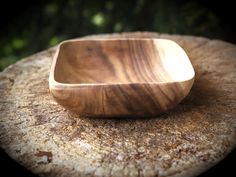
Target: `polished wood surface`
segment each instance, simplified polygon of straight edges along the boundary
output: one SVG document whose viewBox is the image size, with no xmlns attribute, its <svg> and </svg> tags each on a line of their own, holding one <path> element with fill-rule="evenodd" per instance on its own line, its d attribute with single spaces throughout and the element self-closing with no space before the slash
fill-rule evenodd
<svg viewBox="0 0 236 177">
<path fill-rule="evenodd" d="M 49 81 L 50 91 L 57 102 L 66 108 L 85 116 L 106 116 L 110 117 L 129 116 L 147 116 L 156 115 L 162 112 L 170 109 L 177 105 L 189 92 L 192 86 L 194 79 L 194 70 L 187 55 L 179 45 L 172 41 L 164 39 L 140 39 L 128 38 L 126 39 L 110 39 L 106 40 L 102 39 L 90 40 L 85 39 L 65 41 L 58 46 L 51 69 Z"/>
</svg>

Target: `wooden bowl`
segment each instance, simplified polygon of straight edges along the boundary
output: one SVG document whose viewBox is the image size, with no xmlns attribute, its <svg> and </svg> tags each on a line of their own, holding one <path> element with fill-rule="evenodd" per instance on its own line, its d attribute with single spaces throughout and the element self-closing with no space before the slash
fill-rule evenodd
<svg viewBox="0 0 236 177">
<path fill-rule="evenodd" d="M 63 42 L 59 45 L 52 64 L 49 79 L 49 86 L 51 93 L 57 102 L 66 108 L 84 116 L 101 117 L 107 116 L 109 117 L 132 116 L 152 116 L 168 110 L 176 106 L 189 93 L 194 81 L 195 72 L 188 57 L 182 48 L 173 41 L 164 39 L 128 39 L 85 39 L 71 40 Z"/>
</svg>

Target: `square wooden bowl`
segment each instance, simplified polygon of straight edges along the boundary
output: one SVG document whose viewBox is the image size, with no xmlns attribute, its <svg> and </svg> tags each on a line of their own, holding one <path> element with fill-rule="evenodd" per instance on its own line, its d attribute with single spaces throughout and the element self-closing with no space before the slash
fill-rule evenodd
<svg viewBox="0 0 236 177">
<path fill-rule="evenodd" d="M 138 39 L 128 38 L 126 39 L 81 39 L 64 41 L 59 45 L 53 60 L 49 78 L 49 87 L 52 95 L 58 103 L 68 109 L 78 113 L 83 116 L 102 117 L 141 116 L 153 116 L 170 109 L 177 105 L 189 92 L 193 84 L 195 73 L 191 63 L 188 57 L 184 51 L 179 45 L 172 41 L 164 39 Z"/>
</svg>

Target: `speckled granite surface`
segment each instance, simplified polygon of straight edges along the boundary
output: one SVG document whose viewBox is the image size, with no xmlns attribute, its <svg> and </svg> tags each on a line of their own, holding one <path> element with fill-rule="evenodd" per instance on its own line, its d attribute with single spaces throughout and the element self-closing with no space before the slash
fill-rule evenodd
<svg viewBox="0 0 236 177">
<path fill-rule="evenodd" d="M 55 48 L 39 53 L 20 61 L 4 70 L 0 75 L 0 146 L 13 158 L 28 169 L 40 176 L 168 176 L 195 176 L 208 169 L 227 155 L 236 145 L 236 46 L 222 41 L 190 36 L 170 35 L 164 35 L 156 33 L 127 33 L 123 34 L 96 36 L 91 37 L 123 37 L 127 36 L 140 37 L 155 37 L 172 39 L 183 47 L 191 60 L 196 72 L 196 79 L 189 96 L 173 110 L 157 117 L 150 118 L 94 119 L 80 117 L 67 111 L 54 101 L 48 91 L 48 76 L 52 58 Z"/>
</svg>

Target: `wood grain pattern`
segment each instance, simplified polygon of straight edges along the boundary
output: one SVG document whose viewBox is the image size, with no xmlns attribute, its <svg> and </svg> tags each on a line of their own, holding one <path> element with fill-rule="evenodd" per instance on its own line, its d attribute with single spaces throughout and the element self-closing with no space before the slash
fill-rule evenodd
<svg viewBox="0 0 236 177">
<path fill-rule="evenodd" d="M 83 39 L 66 41 L 60 44 L 54 58 L 50 75 L 49 86 L 52 94 L 56 101 L 66 108 L 86 116 L 146 116 L 155 115 L 172 108 L 178 104 L 189 92 L 192 86 L 194 79 L 194 70 L 185 52 L 179 45 L 172 41 L 161 39 L 140 39 L 129 38 L 125 39 L 119 39 L 101 40 L 103 39 L 89 40 Z"/>
</svg>

